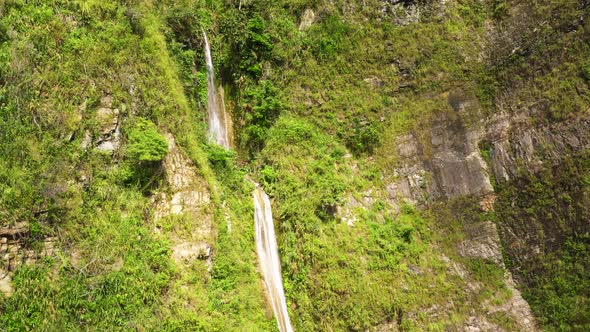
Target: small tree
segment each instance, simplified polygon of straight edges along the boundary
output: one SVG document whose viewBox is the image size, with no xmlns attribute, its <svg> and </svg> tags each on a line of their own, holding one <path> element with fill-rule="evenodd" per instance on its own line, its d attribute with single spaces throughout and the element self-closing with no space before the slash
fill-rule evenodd
<svg viewBox="0 0 590 332">
<path fill-rule="evenodd" d="M 128 150 L 131 157 L 140 163 L 143 162 L 155 162 L 163 160 L 167 153 L 167 140 L 160 134 L 158 132 L 155 124 L 148 120 L 144 119 L 140 119 L 132 129 L 129 134 L 129 148 Z"/>
<path fill-rule="evenodd" d="M 135 184 L 141 187 L 142 191 L 147 190 L 154 185 L 154 182 L 162 172 L 161 162 L 167 154 L 167 141 L 158 131 L 156 125 L 151 121 L 144 119 L 140 119 L 129 132 L 128 161 L 127 166 L 123 171 L 123 182 L 130 184 Z"/>
</svg>

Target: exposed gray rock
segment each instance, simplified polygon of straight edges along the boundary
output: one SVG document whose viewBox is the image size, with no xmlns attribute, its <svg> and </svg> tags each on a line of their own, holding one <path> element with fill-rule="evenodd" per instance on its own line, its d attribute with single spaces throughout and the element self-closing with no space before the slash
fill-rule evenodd
<svg viewBox="0 0 590 332">
<path fill-rule="evenodd" d="M 464 228 L 466 239 L 459 244 L 459 252 L 462 256 L 469 257 L 476 257 L 492 261 L 501 266 L 504 265 L 501 253 L 501 245 L 496 224 L 489 221 L 467 225 Z"/>
<path fill-rule="evenodd" d="M 96 118 L 99 125 L 99 136 L 97 142 L 96 141 L 98 151 L 113 152 L 119 148 L 121 135 L 120 130 L 120 111 L 116 108 L 112 108 L 112 96 L 106 96 L 101 99 L 101 106 L 97 111 Z"/>
<path fill-rule="evenodd" d="M 495 196 L 489 178 L 491 173 L 500 181 L 505 181 L 517 174 L 519 167 L 535 168 L 548 160 L 558 160 L 561 156 L 590 147 L 590 113 L 566 122 L 542 125 L 533 120 L 539 112 L 533 108 L 527 112 L 499 112 L 486 119 L 477 119 L 477 115 L 482 113 L 476 98 L 465 94 L 459 90 L 449 94 L 448 100 L 451 111 L 441 112 L 430 122 L 430 130 L 422 130 L 422 136 L 411 134 L 398 137 L 396 153 L 398 163 L 390 176 L 395 180 L 389 182 L 386 187 L 392 205 L 404 200 L 414 203 L 424 203 L 432 200 L 472 195 L 481 197 L 480 205 L 483 211 L 493 211 Z M 465 239 L 458 246 L 458 253 L 463 256 L 488 260 L 504 266 L 499 235 L 496 224 L 490 221 L 464 225 Z M 537 331 L 535 321 L 527 303 L 516 288 L 511 276 L 507 273 L 505 281 L 513 296 L 500 305 L 483 302 L 482 307 L 488 314 L 501 311 L 512 317 L 522 331 Z M 465 268 L 460 264 L 445 257 L 451 273 L 465 279 L 469 292 L 479 292 L 483 285 L 474 281 Z M 492 323 L 484 316 L 473 315 L 465 324 L 465 331 L 499 331 L 499 327 Z M 490 148 L 491 172 L 482 157 L 481 145 Z"/>
<path fill-rule="evenodd" d="M 396 168 L 393 175 L 397 179 L 386 186 L 390 195 L 390 199 L 395 200 L 397 195 L 413 202 L 422 202 L 430 199 L 441 198 L 451 198 L 466 195 L 483 195 L 493 191 L 489 178 L 488 168 L 481 155 L 478 144 L 482 131 L 480 127 L 467 128 L 463 123 L 460 116 L 446 113 L 442 113 L 432 124 L 429 141 L 419 141 L 414 135 L 405 135 L 398 138 L 397 147 L 397 154 L 402 164 Z M 453 107 L 459 111 L 463 111 L 472 106 L 473 101 L 457 102 Z"/>
<path fill-rule="evenodd" d="M 518 116 L 505 112 L 495 115 L 488 121 L 491 125 L 484 139 L 491 143 L 491 169 L 496 179 L 501 182 L 507 181 L 516 176 L 520 167 L 525 167 L 533 171 L 539 169 L 544 163 L 549 162 L 555 164 L 559 162 L 563 156 L 585 149 L 590 148 L 590 114 L 587 112 L 567 121 L 556 123 L 537 125 L 533 120 L 541 111 L 534 109 L 528 112 L 519 112 Z"/>
</svg>

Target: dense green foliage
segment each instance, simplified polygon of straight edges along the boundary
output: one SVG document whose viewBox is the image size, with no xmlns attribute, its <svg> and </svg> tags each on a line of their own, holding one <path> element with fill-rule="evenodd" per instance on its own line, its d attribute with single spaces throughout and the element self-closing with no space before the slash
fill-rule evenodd
<svg viewBox="0 0 590 332">
<path fill-rule="evenodd" d="M 460 330 L 470 317 L 481 315 L 505 330 L 515 330 L 515 321 L 501 313 L 488 314 L 487 304 L 502 306 L 511 295 L 504 282 L 505 269 L 494 261 L 462 257 L 457 248 L 470 226 L 487 221 L 535 235 L 541 254 L 522 257 L 505 238 L 505 254 L 542 326 L 551 330 L 588 329 L 589 238 L 587 229 L 590 177 L 587 154 L 573 156 L 555 169 L 545 168 L 540 174 L 525 172 L 512 183 L 499 186 L 498 214 L 482 211 L 475 197 L 435 203 L 424 211 L 393 200 L 385 186 L 398 162 L 396 154 L 397 137 L 409 133 L 428 139 L 430 121 L 449 109 L 453 91 L 459 90 L 478 99 L 484 110 L 467 116 L 472 122 L 509 104 L 542 109 L 541 122 L 561 120 L 588 109 L 590 76 L 587 15 L 589 6 L 574 0 L 520 2 L 511 0 L 403 1 L 393 8 L 385 1 L 234 0 L 124 1 L 9 0 L 0 2 L 0 227 L 24 221 L 31 225 L 24 247 L 38 253 L 46 237 L 57 237 L 58 253 L 12 271 L 15 293 L 8 298 L 0 294 L 0 330 L 81 330 L 264 331 L 277 329 L 257 269 L 252 216 L 251 179 L 260 183 L 272 199 L 288 309 L 298 331 L 362 331 L 395 322 L 402 330 Z M 209 36 L 218 82 L 225 92 L 225 105 L 233 120 L 235 150 L 227 150 L 206 141 L 207 87 L 203 55 L 203 31 Z M 159 216 L 161 198 L 176 193 L 164 177 L 170 136 L 198 179 L 184 188 L 208 197 L 199 212 Z M 105 96 L 111 97 L 122 135 L 121 147 L 109 154 L 94 149 L 104 130 L 96 117 Z M 173 258 L 174 245 L 188 241 L 211 244 L 212 257 L 182 263 Z M 312 25 L 298 27 L 306 8 L 316 13 Z M 480 145 L 487 162 L 491 157 L 490 145 Z M 210 233 L 200 230 L 210 222 Z"/>
<path fill-rule="evenodd" d="M 163 160 L 167 152 L 167 143 L 164 137 L 158 133 L 156 126 L 151 122 L 144 119 L 140 119 L 131 130 L 129 134 L 129 145 L 128 152 L 134 159 L 140 162 L 154 162 Z"/>
</svg>

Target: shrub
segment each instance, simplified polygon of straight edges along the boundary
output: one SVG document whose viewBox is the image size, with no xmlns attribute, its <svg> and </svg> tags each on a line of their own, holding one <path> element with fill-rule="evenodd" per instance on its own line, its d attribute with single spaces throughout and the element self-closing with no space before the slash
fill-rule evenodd
<svg viewBox="0 0 590 332">
<path fill-rule="evenodd" d="M 130 143 L 128 151 L 131 157 L 139 162 L 154 162 L 163 160 L 167 153 L 167 140 L 160 134 L 159 134 L 155 124 L 148 120 L 144 119 L 140 119 L 131 130 L 129 134 L 129 143 Z"/>
<path fill-rule="evenodd" d="M 279 95 L 278 89 L 269 81 L 262 80 L 256 86 L 249 88 L 245 91 L 245 97 L 248 103 L 243 106 L 245 114 L 246 124 L 244 132 L 243 142 L 250 151 L 259 151 L 263 146 L 263 144 L 267 137 L 267 131 L 275 121 L 283 109 L 284 105 Z"/>
</svg>

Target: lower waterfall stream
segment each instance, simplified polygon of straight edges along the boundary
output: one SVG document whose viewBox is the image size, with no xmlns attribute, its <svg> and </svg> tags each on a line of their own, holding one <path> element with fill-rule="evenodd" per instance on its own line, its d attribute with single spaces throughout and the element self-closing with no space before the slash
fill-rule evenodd
<svg viewBox="0 0 590 332">
<path fill-rule="evenodd" d="M 255 223 L 255 235 L 256 247 L 260 266 L 268 298 L 271 304 L 280 332 L 291 332 L 293 331 L 287 309 L 281 274 L 280 261 L 275 233 L 270 200 L 268 196 L 257 183 L 253 195 L 255 211 L 254 219 Z"/>
</svg>

